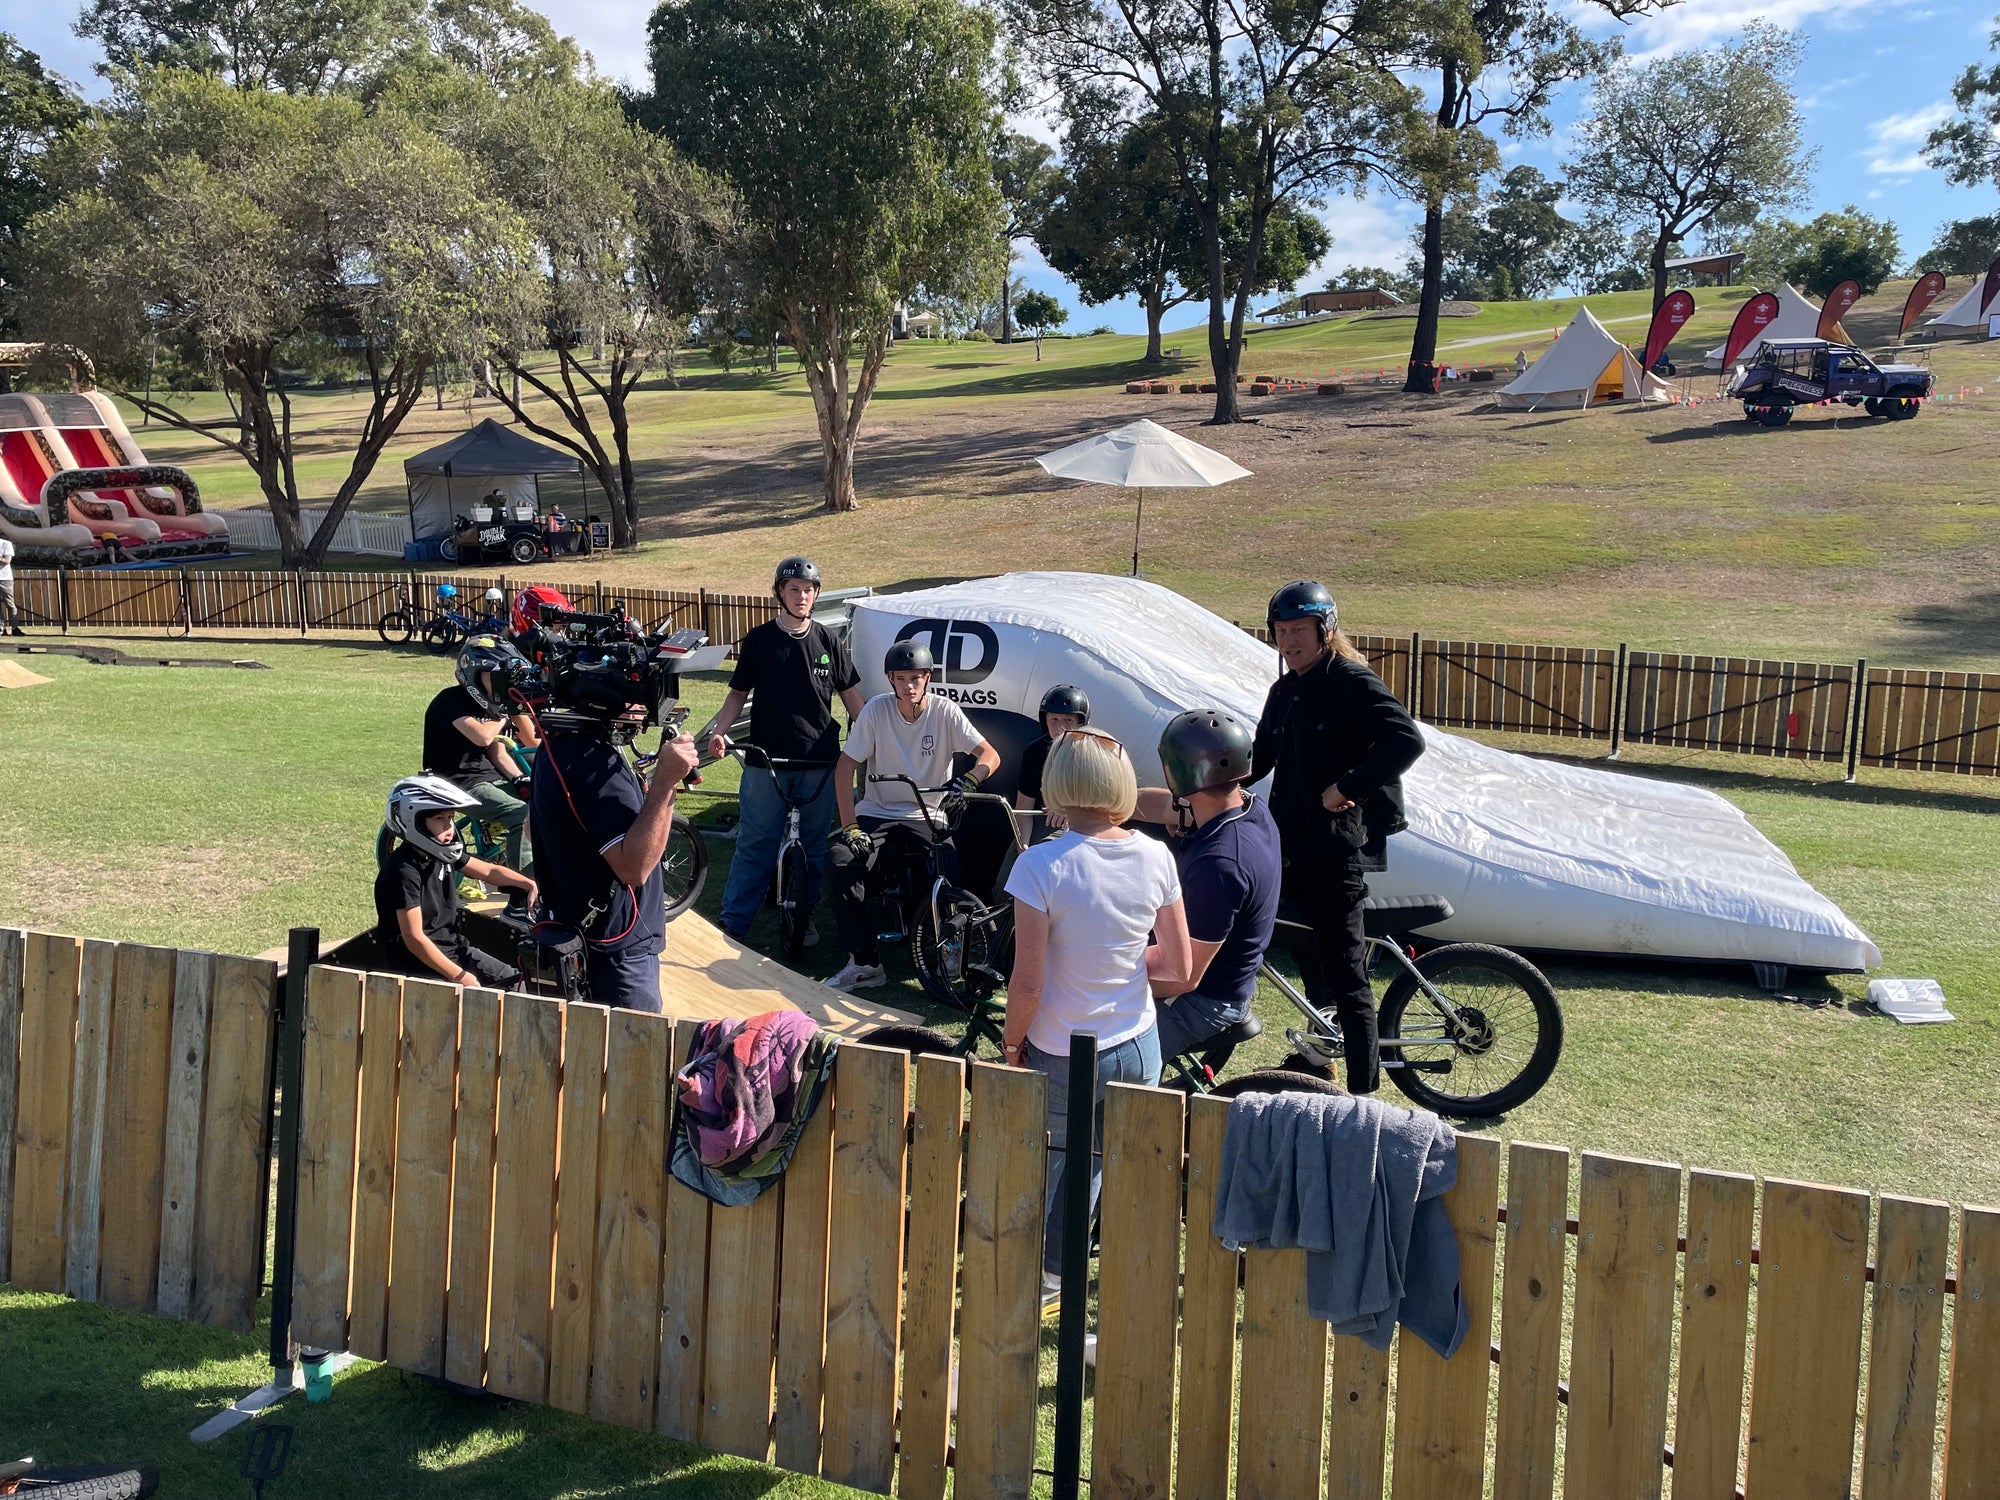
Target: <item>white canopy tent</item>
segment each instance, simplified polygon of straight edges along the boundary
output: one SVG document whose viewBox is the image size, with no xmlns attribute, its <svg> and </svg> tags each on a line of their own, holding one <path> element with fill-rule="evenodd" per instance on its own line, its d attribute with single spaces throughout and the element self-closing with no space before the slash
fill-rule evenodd
<svg viewBox="0 0 2000 1500">
<path fill-rule="evenodd" d="M 1532 409 L 1585 408 L 1604 401 L 1628 400 L 1658 402 L 1669 400 L 1666 381 L 1641 369 L 1637 358 L 1600 323 L 1587 307 L 1581 307 L 1553 345 L 1499 394 L 1500 406 Z"/>
<path fill-rule="evenodd" d="M 1786 282 L 1775 291 L 1779 305 L 1778 315 L 1738 355 L 1739 362 L 1747 361 L 1767 339 L 1814 338 L 1817 334 L 1821 308 Z M 1721 370 L 1727 346 L 1726 342 L 1708 351 L 1705 362 L 1708 369 Z M 1845 338 L 1845 329 L 1838 329 L 1839 336 Z"/>
<path fill-rule="evenodd" d="M 1984 274 L 1976 277 L 1962 296 L 1947 310 L 1930 319 L 1926 326 L 1930 327 L 1986 333 L 1988 327 L 1988 312 L 1992 309 L 1982 306 L 1982 294 L 1986 280 Z M 1992 306 L 2000 309 L 2000 296 L 1996 296 Z"/>
<path fill-rule="evenodd" d="M 1409 826 L 1390 840 L 1389 870 L 1368 882 L 1377 895 L 1443 894 L 1457 914 L 1432 931 L 1440 937 L 1561 951 L 1779 963 L 1806 969 L 1856 970 L 1880 964 L 1877 947 L 1727 800 L 1703 788 L 1514 754 L 1424 726 L 1428 751 L 1405 779 Z M 880 663 L 893 640 L 922 638 L 940 663 L 931 690 L 959 703 L 996 747 L 1027 743 L 1042 694 L 1059 683 L 1079 685 L 1090 697 L 1093 722 L 1127 746 L 1143 785 L 1159 785 L 1158 736 L 1169 717 L 1188 708 L 1222 707 L 1255 720 L 1280 669 L 1276 651 L 1205 608 L 1150 582 L 1082 573 L 1017 573 L 853 601 L 849 641 L 865 693 L 887 690 Z"/>
</svg>

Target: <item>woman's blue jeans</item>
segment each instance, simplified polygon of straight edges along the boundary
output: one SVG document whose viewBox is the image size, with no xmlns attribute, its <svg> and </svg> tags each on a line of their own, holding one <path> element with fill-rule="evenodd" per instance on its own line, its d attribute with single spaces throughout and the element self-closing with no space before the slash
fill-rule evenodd
<svg viewBox="0 0 2000 1500">
<path fill-rule="evenodd" d="M 1050 1145 L 1047 1178 L 1047 1204 L 1044 1261 L 1045 1272 L 1060 1274 L 1064 1210 L 1063 1183 L 1066 1166 L 1069 1066 L 1069 1055 L 1043 1052 L 1029 1040 L 1023 1052 L 1023 1062 L 1047 1077 L 1047 1116 Z M 1101 1142 L 1104 1092 L 1108 1082 L 1158 1085 L 1162 1066 L 1156 1025 L 1140 1035 L 1097 1052 L 1093 1140 Z M 1101 1144 L 1090 1159 L 1090 1205 L 1094 1218 L 1101 1186 Z"/>
</svg>

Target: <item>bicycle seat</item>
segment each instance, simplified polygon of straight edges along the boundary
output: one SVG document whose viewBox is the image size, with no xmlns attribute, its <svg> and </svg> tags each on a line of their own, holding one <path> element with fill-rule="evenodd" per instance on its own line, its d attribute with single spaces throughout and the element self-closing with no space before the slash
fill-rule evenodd
<svg viewBox="0 0 2000 1500">
<path fill-rule="evenodd" d="M 1260 1036 L 1263 1029 L 1261 1023 L 1254 1013 L 1212 1035 L 1203 1045 L 1204 1049 L 1220 1046 L 1238 1047 Z"/>
<path fill-rule="evenodd" d="M 1392 937 L 1448 920 L 1455 912 L 1449 901 L 1440 896 L 1414 895 L 1395 897 L 1369 897 L 1363 901 L 1365 932 L 1369 937 Z"/>
</svg>

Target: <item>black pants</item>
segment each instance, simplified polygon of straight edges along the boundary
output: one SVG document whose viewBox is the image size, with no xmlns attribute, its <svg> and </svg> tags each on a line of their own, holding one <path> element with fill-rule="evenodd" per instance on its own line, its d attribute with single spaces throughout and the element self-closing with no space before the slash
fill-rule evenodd
<svg viewBox="0 0 2000 1500">
<path fill-rule="evenodd" d="M 1296 878 L 1288 867 L 1284 893 L 1287 907 L 1312 928 L 1311 941 L 1295 940 L 1290 948 L 1301 975 L 1306 996 L 1316 1006 L 1335 1010 L 1343 1038 L 1349 1092 L 1359 1094 L 1375 1092 L 1381 1081 L 1375 997 L 1367 977 L 1367 953 L 1362 905 L 1368 891 L 1363 873 L 1346 865 L 1320 865 L 1312 878 Z"/>
<path fill-rule="evenodd" d="M 482 987 L 504 990 L 513 990 L 521 981 L 521 971 L 514 966 L 472 945 L 460 937 L 435 943 L 448 959 L 474 974 Z M 409 950 L 398 935 L 392 940 L 377 932 L 374 951 L 364 962 L 382 972 L 398 973 L 435 980 L 443 978 Z"/>
<path fill-rule="evenodd" d="M 844 950 L 858 963 L 874 966 L 880 962 L 878 922 L 870 914 L 871 899 L 879 897 L 890 880 L 900 871 L 925 858 L 928 842 L 922 825 L 864 815 L 856 821 L 871 836 L 869 849 L 864 855 L 849 848 L 844 841 L 834 840 L 828 850 L 826 882 L 835 910 L 839 940 Z M 941 870 L 947 880 L 958 881 L 955 851 L 947 843 L 938 849 Z"/>
</svg>

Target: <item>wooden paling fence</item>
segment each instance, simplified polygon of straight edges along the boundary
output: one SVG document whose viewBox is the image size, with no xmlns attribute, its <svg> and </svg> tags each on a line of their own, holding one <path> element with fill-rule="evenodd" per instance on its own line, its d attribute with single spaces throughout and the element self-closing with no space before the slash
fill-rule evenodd
<svg viewBox="0 0 2000 1500">
<path fill-rule="evenodd" d="M 308 986 L 294 1326 L 296 1338 L 888 1494 L 980 1496 L 1025 1496 L 1035 1475 L 1045 1154 L 1043 1078 L 991 1065 L 844 1046 L 831 1091 L 780 1185 L 748 1208 L 718 1208 L 666 1177 L 669 1085 L 691 1023 L 319 967 Z M 1450 1362 L 1408 1335 L 1380 1353 L 1307 1316 L 1301 1252 L 1228 1252 L 1209 1230 L 1229 1106 L 1164 1090 L 1113 1086 L 1107 1101 L 1090 1489 L 1105 1496 L 1454 1500 L 1660 1496 L 1670 1467 L 1675 1500 L 1820 1500 L 1857 1491 L 1867 1500 L 1987 1497 L 2000 1470 L 2000 1211 L 1960 1211 L 1956 1276 L 1947 1275 L 1953 1215 L 1946 1205 L 1702 1170 L 1512 1144 L 1483 1136 L 1460 1136 L 1458 1183 L 1445 1202 L 1458 1237 L 1470 1335 Z"/>
<path fill-rule="evenodd" d="M 273 1045 L 275 966 L 256 960 L 0 928 L 0 1278 L 25 1288 L 239 1330 L 250 1330 L 262 1283 Z"/>
</svg>

